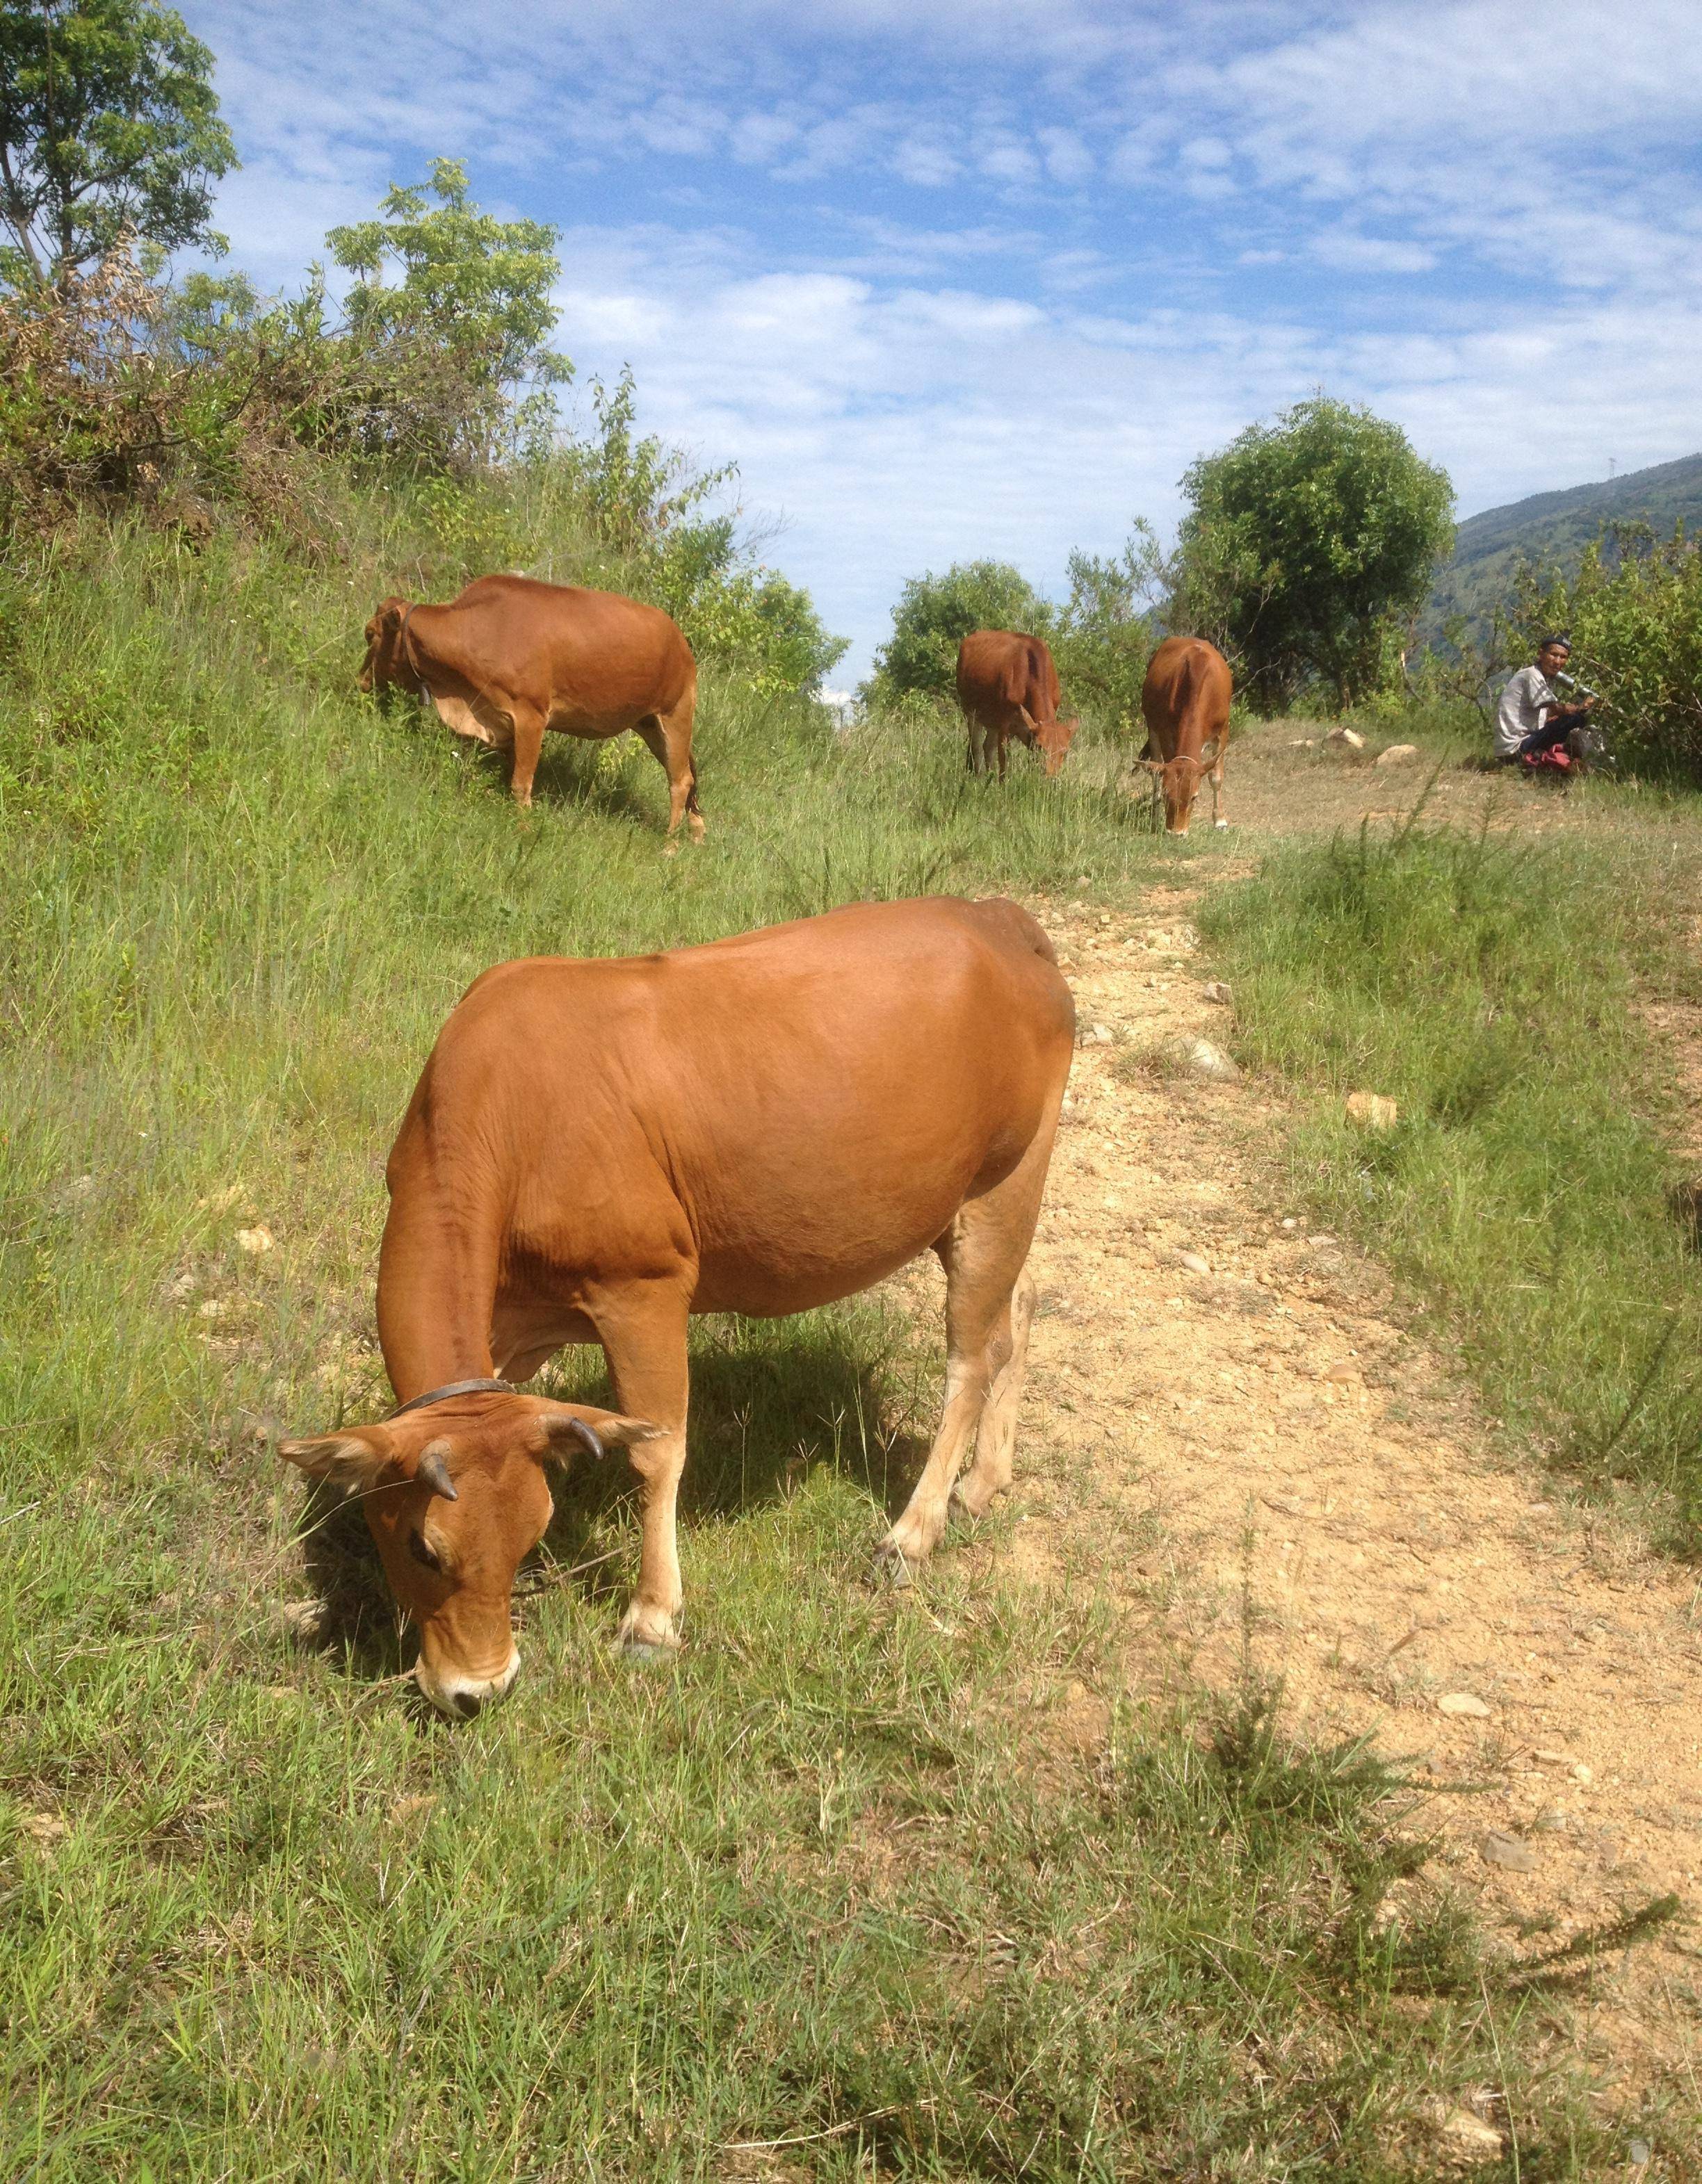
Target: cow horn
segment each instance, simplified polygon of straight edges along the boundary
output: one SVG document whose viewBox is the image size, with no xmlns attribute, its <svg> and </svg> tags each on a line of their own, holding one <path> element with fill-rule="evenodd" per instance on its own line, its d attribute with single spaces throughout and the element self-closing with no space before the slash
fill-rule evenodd
<svg viewBox="0 0 1702 2184">
<path fill-rule="evenodd" d="M 427 1488 L 431 1493 L 451 1502 L 459 1498 L 457 1490 L 450 1478 L 441 1444 L 433 1444 L 422 1452 L 416 1465 L 414 1475 L 415 1482 Z"/>
<path fill-rule="evenodd" d="M 575 1418 L 569 1422 L 568 1430 L 581 1441 L 587 1452 L 596 1460 L 602 1461 L 605 1456 L 605 1446 L 594 1429 L 583 1420 Z"/>
</svg>

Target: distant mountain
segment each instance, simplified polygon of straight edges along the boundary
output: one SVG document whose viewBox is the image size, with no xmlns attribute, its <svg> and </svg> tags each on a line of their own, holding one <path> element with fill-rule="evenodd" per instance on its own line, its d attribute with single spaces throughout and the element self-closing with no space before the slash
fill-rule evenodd
<svg viewBox="0 0 1702 2184">
<path fill-rule="evenodd" d="M 1583 549 L 1608 522 L 1641 520 L 1649 523 L 1658 536 L 1669 536 L 1681 517 L 1689 530 L 1702 530 L 1702 453 L 1605 481 L 1539 494 L 1476 515 L 1457 526 L 1454 552 L 1442 569 L 1420 626 L 1421 637 L 1438 634 L 1448 616 L 1460 613 L 1476 617 L 1509 596 L 1515 568 L 1523 560 L 1575 569 Z"/>
</svg>

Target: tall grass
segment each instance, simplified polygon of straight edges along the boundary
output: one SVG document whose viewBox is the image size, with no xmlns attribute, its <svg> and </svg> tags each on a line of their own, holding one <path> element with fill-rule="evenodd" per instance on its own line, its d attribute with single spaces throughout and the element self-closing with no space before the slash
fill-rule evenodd
<svg viewBox="0 0 1702 2184">
<path fill-rule="evenodd" d="M 1219 892 L 1201 922 L 1234 983 L 1242 1042 L 1251 1059 L 1337 1095 L 1299 1127 L 1293 1151 L 1295 1173 L 1327 1217 L 1354 1229 L 1424 1295 L 1507 1419 L 1584 1481 L 1631 1480 L 1655 1491 L 1670 1537 L 1694 1548 L 1702 1508 L 1702 1275 L 1671 1206 L 1676 1165 L 1665 1138 L 1649 1043 L 1634 1006 L 1634 975 L 1664 929 L 1649 863 L 1603 839 L 1469 835 L 1419 825 L 1275 853 L 1257 878 Z M 1388 1134 L 1367 1134 L 1348 1119 L 1340 1096 L 1359 1088 L 1396 1099 L 1401 1120 Z"/>
<path fill-rule="evenodd" d="M 1422 2102 L 1493 2081 L 1515 2108 L 1527 2175 L 1584 2175 L 1610 2140 L 1545 2060 L 1537 2005 L 1506 1987 L 1439 1893 L 1392 1917 L 1388 1885 L 1420 1863 L 1392 1780 L 1360 1753 L 1286 1747 L 1251 1691 L 1239 1709 L 1145 1713 L 1121 1691 L 1120 1642 L 1091 1590 L 1004 1591 L 961 1552 L 904 1597 L 867 1590 L 862 1557 L 915 1463 L 939 1375 L 936 1338 L 873 1302 L 769 1329 L 713 1323 L 698 1331 L 686 1544 L 692 1642 L 675 1669 L 637 1676 L 606 1652 L 635 1545 L 627 1505 L 600 1482 L 568 1483 L 525 1612 L 527 1669 L 512 1702 L 462 1735 L 421 1717 L 393 1681 L 406 1655 L 376 1592 L 347 1652 L 293 1649 L 280 1609 L 338 1562 L 338 1526 L 311 1534 L 259 1420 L 312 1425 L 382 1402 L 370 1301 L 385 1148 L 437 1024 L 474 974 L 505 955 L 644 949 L 920 888 L 1123 889 L 1176 858 L 1113 786 L 1117 754 L 1079 748 L 1063 782 L 967 783 L 955 733 L 920 726 L 834 738 L 816 710 L 711 681 L 700 715 L 706 848 L 661 859 L 662 783 L 649 756 L 551 745 L 529 819 L 509 806 L 499 772 L 409 709 L 385 715 L 352 694 L 360 621 L 399 568 L 449 553 L 400 499 L 351 506 L 341 558 L 304 569 L 251 542 L 185 555 L 157 538 L 90 532 L 16 579 L 4 604 L 0 729 L 0 1276 L 8 1301 L 0 1401 L 0 2175 L 35 2179 L 609 2179 L 751 2176 L 1393 2177 L 1431 2173 Z M 1086 1754 L 1065 1730 L 1084 1681 L 1108 1706 L 1109 1741 Z M 1030 1413 L 1026 1463 L 1046 1464 L 1046 1420 Z M 595 1384 L 583 1357 L 555 1384 Z"/>
</svg>

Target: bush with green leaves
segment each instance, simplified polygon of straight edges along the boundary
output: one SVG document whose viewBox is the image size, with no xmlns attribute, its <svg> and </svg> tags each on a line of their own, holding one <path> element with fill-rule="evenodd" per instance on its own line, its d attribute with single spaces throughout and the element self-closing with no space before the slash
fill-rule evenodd
<svg viewBox="0 0 1702 2184">
<path fill-rule="evenodd" d="M 1702 551 L 1679 526 L 1670 540 L 1656 540 L 1641 526 L 1622 527 L 1588 548 L 1576 577 L 1526 567 L 1520 576 L 1510 621 L 1527 654 L 1550 630 L 1569 631 L 1574 645 L 1571 671 L 1601 693 L 1608 703 L 1603 714 L 1621 760 L 1654 776 L 1694 780 L 1702 777 Z"/>
<path fill-rule="evenodd" d="M 1320 688 L 1341 709 L 1363 699 L 1398 676 L 1403 632 L 1423 604 L 1437 566 L 1453 542 L 1453 490 L 1445 471 L 1421 460 L 1397 425 L 1320 393 L 1243 432 L 1227 448 L 1192 465 L 1183 481 L 1189 504 L 1171 569 L 1169 626 L 1204 635 L 1226 652 L 1249 699 L 1264 710 L 1284 710 L 1303 694 Z"/>
<path fill-rule="evenodd" d="M 892 637 L 879 651 L 863 696 L 878 707 L 951 698 L 957 656 L 962 638 L 978 628 L 1007 629 L 1041 636 L 1054 653 L 1068 710 L 1090 710 L 1108 729 L 1119 729 L 1138 709 L 1139 691 L 1153 639 L 1142 605 L 1158 565 L 1151 532 L 1141 523 L 1121 555 L 1101 559 L 1077 551 L 1069 558 L 1069 599 L 1061 606 L 1046 600 L 1013 565 L 988 559 L 954 566 L 941 575 L 927 574 L 907 581 L 894 613 Z"/>
</svg>

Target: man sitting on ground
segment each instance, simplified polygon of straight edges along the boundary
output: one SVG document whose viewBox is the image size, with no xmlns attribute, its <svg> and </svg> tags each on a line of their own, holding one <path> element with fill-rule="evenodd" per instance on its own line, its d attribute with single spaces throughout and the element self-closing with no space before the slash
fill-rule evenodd
<svg viewBox="0 0 1702 2184">
<path fill-rule="evenodd" d="M 1572 730 L 1586 723 L 1593 699 L 1571 706 L 1562 703 L 1551 686 L 1551 679 L 1564 671 L 1572 649 L 1568 638 L 1558 633 L 1545 638 L 1537 649 L 1535 664 L 1521 669 L 1509 680 L 1500 698 L 1494 741 L 1495 755 L 1501 763 L 1509 763 L 1562 749 Z"/>
</svg>

